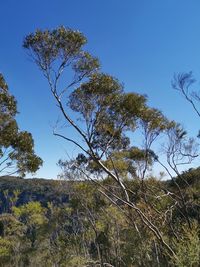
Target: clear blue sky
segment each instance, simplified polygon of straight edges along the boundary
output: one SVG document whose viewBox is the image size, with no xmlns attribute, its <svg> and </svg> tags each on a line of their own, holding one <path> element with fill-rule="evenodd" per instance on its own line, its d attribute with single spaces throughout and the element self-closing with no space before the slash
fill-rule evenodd
<svg viewBox="0 0 200 267">
<path fill-rule="evenodd" d="M 18 120 L 21 129 L 30 131 L 34 136 L 36 152 L 44 159 L 44 165 L 38 173 L 36 177 L 56 178 L 59 170 L 56 164 L 59 158 L 64 158 L 66 151 L 73 153 L 73 149 L 69 145 L 52 136 L 52 128 L 58 116 L 58 112 L 49 93 L 47 83 L 37 68 L 28 58 L 22 47 L 23 37 L 37 28 L 52 28 L 62 25 L 81 30 L 88 39 L 88 50 L 94 55 L 99 57 L 103 71 L 113 75 L 123 82 L 127 91 L 134 91 L 148 95 L 150 105 L 159 108 L 171 119 L 177 120 L 185 125 L 186 129 L 195 135 L 199 127 L 198 119 L 190 107 L 180 95 L 171 89 L 171 78 L 176 72 L 193 70 L 196 77 L 200 77 L 200 0 L 194 0 L 123 0 L 43 0 L 18 0 L 1 0 L 0 29 L 0 70 L 4 75 L 10 87 L 18 102 L 19 115 Z"/>
</svg>

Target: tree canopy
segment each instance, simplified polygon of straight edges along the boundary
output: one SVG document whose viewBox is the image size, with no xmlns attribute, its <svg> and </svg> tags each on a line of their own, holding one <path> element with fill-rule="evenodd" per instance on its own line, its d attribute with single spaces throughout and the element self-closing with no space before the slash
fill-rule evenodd
<svg viewBox="0 0 200 267">
<path fill-rule="evenodd" d="M 29 132 L 25 131 L 20 131 L 15 117 L 17 113 L 17 103 L 14 97 L 9 93 L 9 89 L 2 74 L 0 74 L 0 175 L 11 174 L 17 173 L 23 176 L 27 172 L 35 173 L 42 164 L 41 158 L 36 155 L 34 151 L 34 142 L 32 136 Z"/>
</svg>

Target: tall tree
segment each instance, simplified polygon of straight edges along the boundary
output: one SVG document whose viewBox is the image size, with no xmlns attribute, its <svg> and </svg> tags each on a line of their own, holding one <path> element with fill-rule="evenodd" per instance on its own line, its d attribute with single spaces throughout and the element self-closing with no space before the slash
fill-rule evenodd
<svg viewBox="0 0 200 267">
<path fill-rule="evenodd" d="M 30 172 L 34 173 L 39 167 L 42 163 L 41 158 L 37 156 L 34 152 L 34 143 L 31 134 L 26 131 L 20 131 L 16 121 L 15 117 L 17 113 L 17 103 L 14 97 L 10 93 L 7 85 L 2 74 L 0 74 L 0 175 L 19 173 L 21 175 L 25 175 L 26 172 Z"/>
<path fill-rule="evenodd" d="M 174 123 L 169 122 L 160 111 L 148 107 L 146 97 L 135 93 L 125 93 L 122 84 L 116 79 L 110 75 L 99 72 L 99 61 L 83 49 L 86 39 L 82 33 L 64 27 L 60 27 L 53 30 L 38 30 L 34 33 L 27 35 L 23 44 L 24 48 L 28 50 L 30 55 L 47 79 L 52 94 L 68 126 L 71 126 L 75 133 L 72 137 L 65 134 L 64 130 L 59 132 L 55 129 L 54 134 L 77 146 L 81 151 L 73 163 L 73 167 L 87 177 L 92 173 L 101 173 L 104 178 L 108 176 L 119 189 L 116 192 L 104 187 L 101 191 L 109 200 L 120 208 L 119 201 L 125 206 L 125 210 L 121 209 L 127 216 L 131 218 L 134 226 L 138 229 L 133 219 L 132 213 L 133 211 L 146 227 L 156 236 L 159 241 L 170 253 L 174 255 L 172 248 L 166 242 L 159 227 L 145 211 L 134 202 L 134 192 L 131 191 L 126 180 L 127 177 L 136 177 L 135 169 L 138 163 L 142 166 L 141 177 L 143 182 L 147 171 L 150 166 L 157 158 L 151 149 L 154 141 L 164 132 L 174 126 Z M 129 134 L 134 134 L 137 128 L 143 129 L 144 143 L 143 147 L 139 147 L 131 146 L 131 140 Z M 121 165 L 128 166 L 122 172 Z M 141 187 L 145 190 L 144 182 Z M 65 74 L 68 69 L 68 75 Z M 72 77 L 67 80 L 68 76 Z"/>
</svg>

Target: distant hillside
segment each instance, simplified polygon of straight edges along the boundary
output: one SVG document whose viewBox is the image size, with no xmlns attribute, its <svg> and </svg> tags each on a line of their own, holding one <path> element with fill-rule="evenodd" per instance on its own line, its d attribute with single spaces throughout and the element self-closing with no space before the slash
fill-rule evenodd
<svg viewBox="0 0 200 267">
<path fill-rule="evenodd" d="M 47 206 L 48 201 L 57 205 L 69 202 L 69 197 L 71 190 L 70 190 L 72 182 L 60 180 L 53 180 L 37 178 L 30 179 L 26 179 L 18 177 L 10 176 L 0 176 L 0 213 L 6 212 L 10 212 L 12 206 L 14 205 L 18 206 L 22 205 L 31 201 L 39 201 L 43 206 Z M 172 192 L 177 192 L 177 184 L 184 194 L 189 196 L 193 198 L 193 200 L 190 204 L 195 212 L 194 216 L 200 220 L 200 208 L 199 204 L 200 192 L 200 167 L 195 169 L 190 169 L 184 172 L 178 177 L 177 177 L 172 180 L 163 181 L 163 187 Z"/>
<path fill-rule="evenodd" d="M 56 180 L 41 179 L 37 178 L 31 179 L 24 179 L 19 177 L 7 176 L 0 176 L 0 213 L 5 212 L 9 212 L 13 204 L 17 206 L 22 205 L 31 201 L 39 201 L 44 206 L 46 206 L 48 202 L 52 202 L 56 204 L 67 203 L 69 200 L 69 185 L 66 181 Z"/>
</svg>

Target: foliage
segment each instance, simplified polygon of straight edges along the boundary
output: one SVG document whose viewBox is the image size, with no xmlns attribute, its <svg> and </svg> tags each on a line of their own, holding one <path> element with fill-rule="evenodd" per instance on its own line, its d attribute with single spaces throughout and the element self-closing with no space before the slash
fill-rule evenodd
<svg viewBox="0 0 200 267">
<path fill-rule="evenodd" d="M 177 186 L 169 181 L 160 181 L 150 176 L 145 181 L 143 190 L 139 180 L 126 180 L 128 188 L 135 193 L 132 200 L 148 217 L 153 219 L 155 225 L 162 225 L 163 234 L 176 253 L 177 258 L 172 257 L 166 249 L 155 237 L 153 233 L 149 231 L 148 227 L 142 224 L 139 216 L 123 202 L 112 203 L 98 190 L 106 190 L 110 185 L 113 193 L 117 194 L 119 189 L 110 181 L 103 181 L 97 184 L 93 181 L 46 181 L 40 180 L 27 181 L 29 188 L 24 181 L 24 187 L 17 187 L 17 183 L 21 184 L 24 180 L 15 178 L 15 188 L 20 188 L 15 198 L 19 198 L 22 190 L 28 192 L 37 185 L 37 190 L 46 184 L 53 190 L 56 184 L 62 183 L 63 190 L 68 190 L 70 197 L 67 202 L 51 202 L 47 203 L 50 195 L 47 190 L 43 190 L 43 202 L 29 200 L 26 204 L 15 201 L 11 198 L 7 199 L 13 205 L 8 214 L 5 212 L 0 215 L 0 266 L 18 267 L 25 266 L 39 266 L 43 267 L 50 266 L 88 266 L 92 267 L 101 266 L 130 267 L 146 267 L 158 266 L 167 267 L 198 266 L 199 260 L 199 227 L 198 216 L 194 217 L 194 211 L 188 214 L 191 221 L 190 227 L 180 211 L 178 202 L 175 206 L 173 198 L 164 193 L 163 188 L 172 194 L 176 194 Z M 190 182 L 190 186 L 183 185 L 183 192 L 186 196 L 188 206 L 195 210 L 199 202 L 199 198 L 195 193 L 199 186 L 199 181 L 197 177 L 200 169 L 193 169 L 174 179 L 178 182 L 183 178 Z M 60 191 L 52 191 L 58 196 Z M 4 180 L 4 192 L 6 189 L 6 185 Z M 8 190 L 9 182 L 6 184 Z"/>
<path fill-rule="evenodd" d="M 181 267 L 188 266 L 193 267 L 198 266 L 198 265 L 200 261 L 200 239 L 198 223 L 197 222 L 193 222 L 191 229 L 188 229 L 188 227 L 184 225 L 182 226 L 181 233 L 181 238 L 177 240 L 178 239 L 174 239 L 174 246 L 177 252 L 178 260 L 174 259 L 175 266 Z"/>
<path fill-rule="evenodd" d="M 9 92 L 8 87 L 6 83 L 2 74 L 0 74 L 0 173 L 1 175 L 6 173 L 10 174 L 19 173 L 23 176 L 26 172 L 30 172 L 34 173 L 42 163 L 42 159 L 35 155 L 33 148 L 34 144 L 31 134 L 26 131 L 20 131 L 16 122 L 15 117 L 17 113 L 17 104 L 15 99 Z"/>
</svg>

